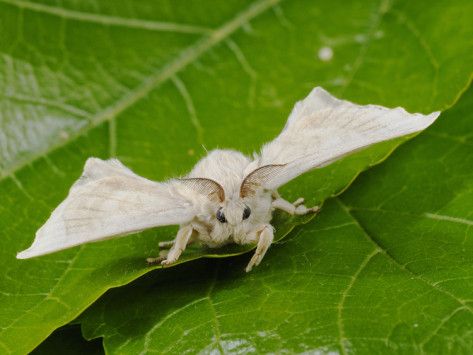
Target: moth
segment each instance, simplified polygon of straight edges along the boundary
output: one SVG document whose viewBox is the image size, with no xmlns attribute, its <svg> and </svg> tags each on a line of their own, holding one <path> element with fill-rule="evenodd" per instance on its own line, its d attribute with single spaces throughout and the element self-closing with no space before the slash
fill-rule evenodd
<svg viewBox="0 0 473 355">
<path fill-rule="evenodd" d="M 264 145 L 259 153 L 251 158 L 235 150 L 213 150 L 197 163 L 187 176 L 163 182 L 154 182 L 136 174 L 115 159 L 103 161 L 97 158 L 89 158 L 86 162 L 82 176 L 73 184 L 66 199 L 54 210 L 48 220 L 38 231 L 31 247 L 17 254 L 17 258 L 22 259 L 39 256 L 82 244 L 130 234 L 157 226 L 180 225 L 174 241 L 159 243 L 159 247 L 167 251 L 159 258 L 152 258 L 147 261 L 168 265 L 176 262 L 188 244 L 196 241 L 215 249 L 229 243 L 256 245 L 256 249 L 246 268 L 247 272 L 259 264 L 273 241 L 274 228 L 271 224 L 272 212 L 276 209 L 298 215 L 318 212 L 318 207 L 305 207 L 303 197 L 291 203 L 278 194 L 278 188 L 300 175 L 315 168 L 321 168 L 351 153 L 376 143 L 420 131 L 432 124 L 438 116 L 439 112 L 424 115 L 419 113 L 411 114 L 400 108 L 391 109 L 374 105 L 363 106 L 335 98 L 321 87 L 315 87 L 306 98 L 295 105 L 281 133 L 272 141 Z"/>
</svg>

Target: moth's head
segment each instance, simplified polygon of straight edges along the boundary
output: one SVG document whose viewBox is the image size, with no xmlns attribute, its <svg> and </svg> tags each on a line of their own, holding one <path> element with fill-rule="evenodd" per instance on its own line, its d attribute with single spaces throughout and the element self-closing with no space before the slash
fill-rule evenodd
<svg viewBox="0 0 473 355">
<path fill-rule="evenodd" d="M 225 201 L 224 205 L 218 208 L 215 215 L 216 218 L 219 223 L 226 224 L 233 226 L 240 224 L 246 220 L 250 217 L 252 212 L 250 207 L 241 200 L 229 200 Z"/>
</svg>

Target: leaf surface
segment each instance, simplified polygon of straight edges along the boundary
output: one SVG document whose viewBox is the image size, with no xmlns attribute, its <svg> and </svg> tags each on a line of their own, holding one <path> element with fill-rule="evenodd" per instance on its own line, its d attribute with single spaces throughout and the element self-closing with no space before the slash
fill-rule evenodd
<svg viewBox="0 0 473 355">
<path fill-rule="evenodd" d="M 150 270 L 143 262 L 145 257 L 156 255 L 158 241 L 172 238 L 176 228 L 162 228 L 128 238 L 84 246 L 34 260 L 20 261 L 15 259 L 16 253 L 30 245 L 36 231 L 66 194 L 72 182 L 79 176 L 86 158 L 90 156 L 105 158 L 116 156 L 138 173 L 153 179 L 160 180 L 185 173 L 208 149 L 225 146 L 250 153 L 279 132 L 295 101 L 304 97 L 313 86 L 320 85 L 337 95 L 363 103 L 405 106 L 408 110 L 426 112 L 446 108 L 454 102 L 470 81 L 472 56 L 471 3 L 467 1 L 428 3 L 374 1 L 345 4 L 330 2 L 260 0 L 256 1 L 227 1 L 221 4 L 187 1 L 185 7 L 162 1 L 92 3 L 0 0 L 0 85 L 3 89 L 0 99 L 0 263 L 3 275 L 0 281 L 0 346 L 4 352 L 24 353 L 32 349 L 55 329 L 73 319 L 109 288 L 125 284 Z M 282 191 L 287 198 L 307 197 L 310 204 L 319 202 L 345 188 L 360 171 L 384 158 L 400 141 L 383 144 L 298 179 Z M 279 236 L 286 234 L 297 221 L 284 220 Z M 318 54 L 325 46 L 333 49 L 333 57 L 328 61 Z M 205 256 L 206 250 L 197 250 L 189 258 Z"/>
<path fill-rule="evenodd" d="M 473 172 L 473 90 L 469 90 L 456 107 L 448 111 L 433 127 L 417 138 L 401 147 L 387 162 L 365 173 L 341 196 L 327 201 L 320 215 L 280 243 L 273 246 L 258 269 L 246 276 L 241 270 L 246 258 L 232 259 L 181 266 L 169 272 L 158 272 L 118 290 L 111 290 L 81 316 L 83 331 L 90 338 L 103 336 L 105 349 L 110 353 L 180 353 L 190 349 L 196 352 L 247 353 L 327 353 L 331 352 L 368 354 L 429 353 L 450 354 L 469 353 L 473 346 L 472 328 L 473 324 L 473 216 L 472 212 Z"/>
</svg>

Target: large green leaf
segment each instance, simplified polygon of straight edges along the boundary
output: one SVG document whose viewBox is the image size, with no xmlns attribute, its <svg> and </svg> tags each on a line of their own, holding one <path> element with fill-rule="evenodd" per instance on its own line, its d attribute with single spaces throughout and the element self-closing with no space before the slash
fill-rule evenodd
<svg viewBox="0 0 473 355">
<path fill-rule="evenodd" d="M 256 271 L 246 276 L 241 269 L 245 262 L 244 258 L 188 265 L 168 272 L 159 272 L 123 288 L 111 291 L 90 308 L 81 318 L 85 335 L 90 338 L 103 336 L 106 351 L 113 354 L 130 353 L 181 353 L 190 348 L 194 352 L 291 353 L 295 352 L 324 353 L 332 352 L 369 354 L 408 353 L 468 354 L 473 347 L 473 201 L 473 90 L 470 90 L 460 104 L 442 117 L 438 123 L 418 138 L 402 147 L 384 164 L 366 173 L 343 195 L 326 203 L 320 216 L 274 247 Z"/>
<path fill-rule="evenodd" d="M 314 85 L 322 85 L 335 94 L 364 103 L 404 106 L 411 111 L 430 111 L 447 107 L 454 102 L 470 81 L 473 55 L 472 30 L 468 25 L 473 11 L 470 1 L 436 3 L 371 1 L 355 3 L 261 0 L 253 2 L 234 1 L 216 2 L 188 1 L 184 4 L 156 1 L 92 3 L 0 0 L 0 81 L 3 92 L 0 101 L 0 234 L 2 277 L 0 281 L 0 347 L 6 352 L 27 352 L 60 325 L 66 324 L 109 288 L 124 284 L 150 270 L 143 262 L 143 257 L 156 255 L 157 241 L 173 237 L 174 228 L 164 228 L 124 239 L 85 246 L 35 260 L 15 261 L 15 253 L 30 244 L 36 230 L 65 195 L 70 185 L 79 175 L 87 156 L 116 156 L 141 174 L 158 180 L 184 173 L 204 154 L 203 143 L 207 149 L 225 145 L 249 153 L 280 130 L 294 102 L 304 96 Z M 299 179 L 284 190 L 289 199 L 305 195 L 311 203 L 316 203 L 345 188 L 360 171 L 384 158 L 400 141 L 387 143 Z M 317 54 L 322 47 L 332 47 L 332 60 L 322 61 Z M 288 222 L 286 232 L 295 223 Z"/>
</svg>

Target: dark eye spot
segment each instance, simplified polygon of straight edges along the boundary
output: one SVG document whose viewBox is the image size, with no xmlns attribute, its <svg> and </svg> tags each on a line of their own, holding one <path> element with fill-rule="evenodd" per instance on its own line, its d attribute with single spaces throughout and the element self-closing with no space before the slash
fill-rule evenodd
<svg viewBox="0 0 473 355">
<path fill-rule="evenodd" d="M 222 223 L 226 223 L 227 221 L 223 212 L 222 213 L 222 208 L 221 208 L 217 210 L 216 216 L 217 220 Z"/>
<path fill-rule="evenodd" d="M 246 206 L 243 212 L 243 220 L 246 220 L 251 214 L 251 209 L 247 206 Z"/>
</svg>

